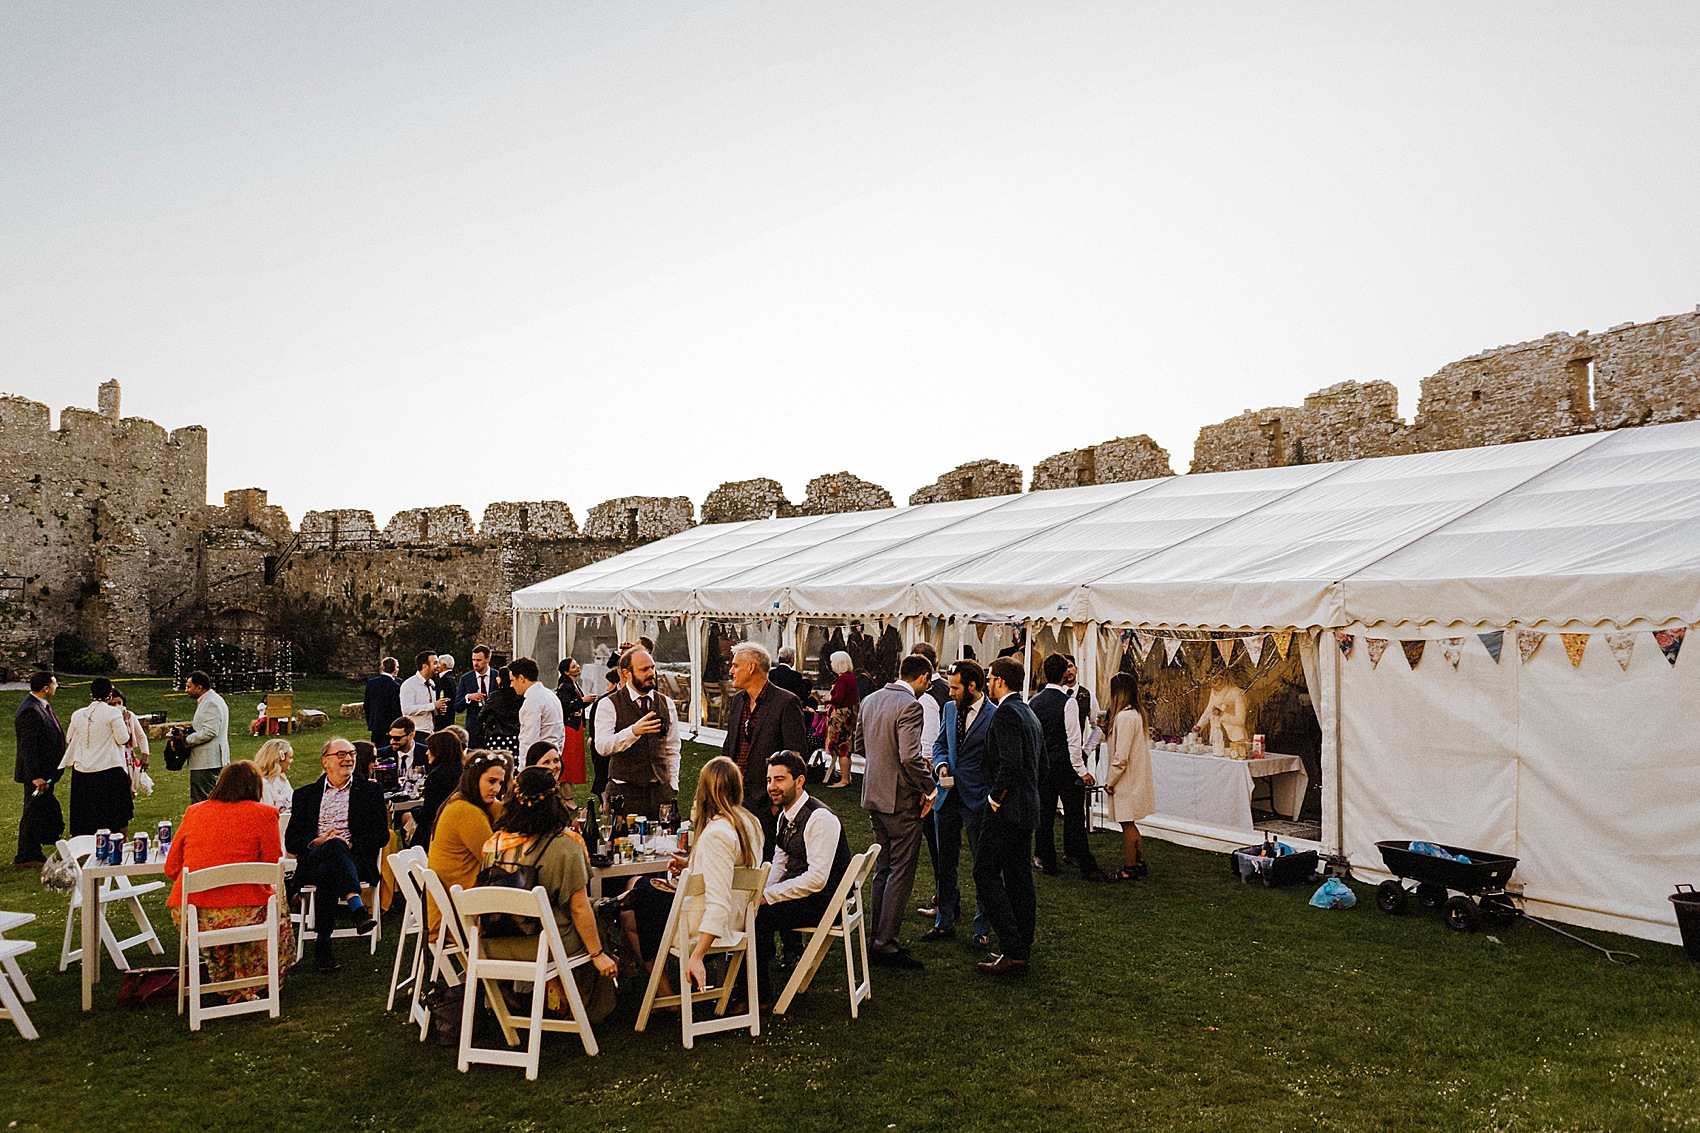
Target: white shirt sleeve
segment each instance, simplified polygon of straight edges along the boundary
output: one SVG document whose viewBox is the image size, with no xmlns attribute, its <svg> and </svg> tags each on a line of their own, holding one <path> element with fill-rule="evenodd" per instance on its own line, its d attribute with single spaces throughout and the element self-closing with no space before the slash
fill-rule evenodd
<svg viewBox="0 0 1700 1133">
<path fill-rule="evenodd" d="M 400 696 L 403 715 L 413 721 L 417 732 L 428 735 L 434 730 L 434 693 L 416 674 L 401 685 Z"/>
<path fill-rule="evenodd" d="M 671 789 L 676 792 L 679 790 L 682 745 L 676 707 L 669 697 L 666 701 L 669 724 L 669 730 L 663 746 L 667 757 Z"/>
<path fill-rule="evenodd" d="M 923 709 L 923 722 L 921 736 L 921 749 L 926 754 L 930 765 L 933 748 L 941 726 L 941 710 L 936 701 L 929 693 L 924 692 L 918 697 Z"/>
<path fill-rule="evenodd" d="M 597 703 L 595 714 L 596 749 L 598 754 L 608 756 L 624 751 L 632 745 L 638 738 L 631 728 L 616 731 L 617 714 L 615 705 L 611 702 L 615 696 L 626 695 L 622 689 L 601 698 Z"/>
<path fill-rule="evenodd" d="M 1063 715 L 1069 756 L 1074 771 L 1077 776 L 1085 775 L 1084 752 L 1079 724 L 1078 707 L 1071 694 L 1069 694 Z"/>
<path fill-rule="evenodd" d="M 789 880 L 769 885 L 765 891 L 766 900 L 771 904 L 807 896 L 821 891 L 827 883 L 836 851 L 841 822 L 831 810 L 823 807 L 816 809 L 804 830 L 808 866 L 802 874 Z M 775 874 L 781 870 L 780 851 L 775 851 Z"/>
<path fill-rule="evenodd" d="M 531 696 L 528 688 L 527 694 L 522 700 L 519 716 L 519 728 L 517 754 L 520 762 L 525 760 L 532 744 L 542 738 L 543 724 L 543 709 L 539 701 Z"/>
</svg>

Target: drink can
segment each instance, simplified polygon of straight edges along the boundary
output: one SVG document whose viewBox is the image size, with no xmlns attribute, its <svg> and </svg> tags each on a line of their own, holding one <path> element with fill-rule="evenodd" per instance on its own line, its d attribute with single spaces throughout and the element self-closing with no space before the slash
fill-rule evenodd
<svg viewBox="0 0 1700 1133">
<path fill-rule="evenodd" d="M 638 816 L 636 823 L 638 837 L 640 841 L 647 839 L 649 821 L 647 816 Z"/>
<path fill-rule="evenodd" d="M 1263 758 L 1265 753 L 1265 734 L 1254 734 L 1252 745 L 1253 758 Z"/>
<path fill-rule="evenodd" d="M 103 828 L 96 831 L 96 851 L 95 856 L 97 863 L 104 864 L 108 861 L 110 854 L 111 830 Z"/>
<path fill-rule="evenodd" d="M 137 864 L 146 864 L 149 859 L 149 836 L 144 830 L 134 834 L 133 845 L 133 862 Z"/>
<path fill-rule="evenodd" d="M 161 820 L 158 824 L 156 832 L 157 841 L 162 845 L 167 845 L 171 841 L 173 830 L 172 824 L 170 820 Z"/>
</svg>

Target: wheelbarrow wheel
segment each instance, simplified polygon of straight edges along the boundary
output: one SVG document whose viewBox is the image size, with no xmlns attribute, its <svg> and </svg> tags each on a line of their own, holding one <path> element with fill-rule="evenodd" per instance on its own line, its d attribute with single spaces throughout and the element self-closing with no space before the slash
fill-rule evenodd
<svg viewBox="0 0 1700 1133">
<path fill-rule="evenodd" d="M 1376 900 L 1377 907 L 1384 913 L 1394 915 L 1404 912 L 1407 902 L 1407 894 L 1400 882 L 1396 880 L 1388 880 L 1380 884 L 1377 889 Z"/>
<path fill-rule="evenodd" d="M 1422 883 L 1417 886 L 1416 895 L 1418 903 L 1424 910 L 1431 911 L 1441 908 L 1447 902 L 1448 892 L 1444 886 L 1430 883 Z"/>
<path fill-rule="evenodd" d="M 1507 927 L 1513 923 L 1519 915 L 1519 911 L 1509 895 L 1502 893 L 1484 895 L 1480 900 L 1480 906 L 1483 922 L 1488 928 L 1501 929 Z"/>
<path fill-rule="evenodd" d="M 1443 913 L 1448 929 L 1459 932 L 1471 932 L 1476 930 L 1481 920 L 1481 913 L 1475 901 L 1465 895 L 1449 898 L 1443 905 Z"/>
</svg>

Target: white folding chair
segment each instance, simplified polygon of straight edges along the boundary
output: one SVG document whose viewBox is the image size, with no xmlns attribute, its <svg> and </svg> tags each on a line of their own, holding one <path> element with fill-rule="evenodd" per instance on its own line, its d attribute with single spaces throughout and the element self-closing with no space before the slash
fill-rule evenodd
<svg viewBox="0 0 1700 1133">
<path fill-rule="evenodd" d="M 411 987 L 418 981 L 423 965 L 426 920 L 424 902 L 411 873 L 412 862 L 423 866 L 429 857 L 423 848 L 413 847 L 390 854 L 387 859 L 396 887 L 404 899 L 404 910 L 385 1010 L 393 1009 L 398 991 L 405 987 Z M 414 945 L 410 975 L 404 980 L 401 975 L 402 959 L 410 937 Z"/>
<path fill-rule="evenodd" d="M 202 1020 L 265 1011 L 274 1019 L 280 1014 L 280 913 L 284 883 L 282 863 L 231 863 L 181 873 L 182 927 L 180 931 L 178 1013 L 182 1015 L 187 1000 L 191 1031 L 200 1031 Z M 273 890 L 266 903 L 266 915 L 262 923 L 214 929 L 201 929 L 196 895 L 229 885 L 267 885 Z M 267 975 L 204 983 L 202 953 L 207 948 L 264 941 L 267 951 Z M 204 1007 L 203 995 L 263 987 L 267 989 L 265 997 Z"/>
<path fill-rule="evenodd" d="M 129 948 L 145 943 L 153 954 L 164 955 L 164 949 L 143 908 L 140 897 L 164 888 L 164 882 L 153 881 L 136 884 L 128 876 L 104 879 L 97 890 L 99 935 L 116 967 L 127 971 L 130 967 L 124 953 Z M 80 939 L 82 900 L 82 870 L 95 851 L 97 838 L 93 835 L 80 835 L 57 843 L 59 856 L 71 864 L 76 876 L 76 883 L 71 892 L 59 970 L 63 971 L 81 959 L 88 942 Z M 107 922 L 107 905 L 118 902 L 127 903 L 138 929 L 137 933 L 121 941 Z M 73 936 L 78 936 L 78 948 L 72 949 Z"/>
<path fill-rule="evenodd" d="M 296 929 L 296 960 L 303 958 L 308 935 L 315 935 L 317 886 L 308 883 L 297 890 L 295 902 L 289 915 Z M 360 885 L 361 898 L 377 923 L 369 937 L 369 953 L 375 956 L 381 939 L 382 915 L 376 904 L 377 887 L 362 881 Z M 353 939 L 363 936 L 351 924 L 332 929 L 331 940 Z M 285 867 L 291 873 L 297 868 L 296 859 L 289 859 Z M 340 896 L 334 899 L 340 904 L 346 900 Z"/>
<path fill-rule="evenodd" d="M 420 1041 L 425 1041 L 429 1034 L 430 1014 L 421 1002 L 422 992 L 440 979 L 451 987 L 461 985 L 467 948 L 461 925 L 452 900 L 437 873 L 421 862 L 414 865 L 410 872 L 413 884 L 439 911 L 439 924 L 435 937 L 427 940 L 427 949 L 430 959 L 430 970 L 417 979 L 412 990 L 409 1018 L 420 1027 Z"/>
<path fill-rule="evenodd" d="M 37 947 L 34 941 L 0 939 L 0 1018 L 10 1019 L 25 1040 L 34 1040 L 40 1036 L 22 1004 L 34 1000 L 33 994 L 28 993 L 27 982 L 20 986 L 13 980 L 22 981 L 22 975 L 12 975 L 18 970 L 17 957 Z"/>
<path fill-rule="evenodd" d="M 864 889 L 875 869 L 881 846 L 875 843 L 866 851 L 852 858 L 822 918 L 814 928 L 797 930 L 809 934 L 809 941 L 775 1006 L 775 1015 L 784 1015 L 795 996 L 807 990 L 821 965 L 834 937 L 843 940 L 852 1019 L 858 1018 L 859 1003 L 871 997 L 871 976 L 863 898 Z M 858 953 L 860 957 L 861 974 L 859 979 L 856 970 Z"/>
<path fill-rule="evenodd" d="M 720 984 L 693 990 L 685 974 L 685 964 L 695 948 L 705 890 L 703 876 L 689 869 L 680 874 L 662 939 L 664 944 L 658 951 L 635 1027 L 636 1031 L 645 1031 L 652 1007 L 679 1006 L 683 1046 L 691 1050 L 696 1036 L 747 1027 L 752 1037 L 760 1035 L 760 1009 L 757 983 L 755 922 L 758 896 L 765 888 L 770 866 L 765 864 L 755 869 L 735 868 L 732 886 L 735 904 L 741 896 L 744 900 L 744 928 L 713 941 L 705 956 L 728 955 L 729 963 Z M 725 1014 L 740 969 L 747 975 L 747 1010 L 731 1017 Z M 660 982 L 665 966 L 676 957 L 679 995 L 658 997 Z M 699 1023 L 693 1017 L 693 1007 L 696 1001 L 715 999 L 714 1016 Z"/>
<path fill-rule="evenodd" d="M 525 891 L 502 887 L 480 887 L 468 890 L 456 885 L 449 892 L 467 943 L 465 992 L 463 1000 L 458 1066 L 464 1073 L 473 1062 L 525 1068 L 527 1080 L 538 1077 L 542 1035 L 545 1030 L 578 1033 L 587 1055 L 595 1056 L 599 1050 L 572 970 L 591 961 L 588 953 L 567 958 L 547 891 L 541 886 Z M 535 939 L 535 957 L 525 960 L 503 960 L 485 956 L 480 935 L 480 917 L 493 914 L 537 918 L 542 926 Z M 477 1047 L 472 1044 L 474 1012 L 480 987 L 489 1002 L 510 1048 L 518 1046 L 518 1028 L 530 1031 L 525 1051 Z M 530 1015 L 524 1019 L 511 1014 L 497 980 L 530 981 L 532 990 Z M 557 980 L 570 1008 L 570 1019 L 552 1019 L 543 1017 L 549 982 Z"/>
<path fill-rule="evenodd" d="M 6 933 L 36 920 L 36 915 L 32 913 L 0 911 L 0 963 L 20 999 L 25 1003 L 34 1002 L 36 998 L 17 960 L 17 955 L 34 948 L 33 942 L 26 948 L 14 953 L 6 953 L 3 946 L 8 943 Z"/>
</svg>

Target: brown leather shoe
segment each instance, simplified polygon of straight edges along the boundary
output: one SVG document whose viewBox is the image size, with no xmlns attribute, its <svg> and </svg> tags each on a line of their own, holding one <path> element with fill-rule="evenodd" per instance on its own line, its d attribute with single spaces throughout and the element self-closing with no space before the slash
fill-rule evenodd
<svg viewBox="0 0 1700 1133">
<path fill-rule="evenodd" d="M 1030 969 L 1030 962 L 1026 960 L 1018 960 L 998 953 L 987 960 L 976 965 L 977 970 L 985 974 L 1003 976 L 1026 975 Z"/>
</svg>

